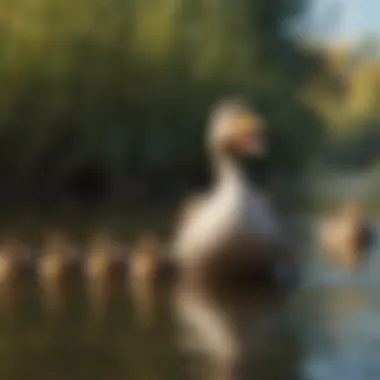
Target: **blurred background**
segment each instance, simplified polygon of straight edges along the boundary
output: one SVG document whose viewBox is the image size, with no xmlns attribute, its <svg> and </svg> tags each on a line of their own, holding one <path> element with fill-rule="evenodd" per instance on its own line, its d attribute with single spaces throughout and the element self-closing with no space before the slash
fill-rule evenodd
<svg viewBox="0 0 380 380">
<path fill-rule="evenodd" d="M 0 235 L 22 243 L 38 257 L 42 241 L 53 227 L 72 234 L 80 248 L 91 232 L 104 228 L 128 245 L 144 230 L 154 230 L 167 239 L 174 223 L 173 214 L 185 195 L 206 187 L 211 181 L 203 137 L 211 105 L 223 97 L 243 94 L 267 121 L 270 153 L 265 160 L 251 163 L 253 177 L 292 218 L 293 240 L 299 245 L 301 262 L 307 262 L 314 281 L 325 281 L 328 271 L 315 264 L 314 243 L 308 234 L 314 222 L 314 212 L 325 204 L 347 197 L 360 198 L 374 217 L 380 216 L 380 28 L 378 21 L 380 6 L 377 0 L 76 0 L 4 0 L 0 1 Z M 161 296 L 156 322 L 148 334 L 134 326 L 132 304 L 125 297 L 123 285 L 107 301 L 107 315 L 94 305 L 107 297 L 96 287 L 95 296 L 85 296 L 81 276 L 73 277 L 64 308 L 58 277 L 51 276 L 39 283 L 29 277 L 14 307 L 16 272 L 11 264 L 0 275 L 7 294 L 0 332 L 0 375 L 11 380 L 29 379 L 31 375 L 41 379 L 127 379 L 136 380 L 184 378 L 182 361 L 173 337 L 175 323 L 168 311 L 168 297 Z M 274 318 L 280 326 L 274 338 L 259 350 L 270 354 L 253 369 L 264 379 L 378 380 L 380 369 L 375 357 L 378 352 L 378 293 L 352 288 L 325 292 L 325 288 L 305 291 L 296 299 L 294 307 L 278 316 L 275 299 L 258 305 L 260 318 Z M 195 299 L 188 302 L 189 311 L 200 302 L 224 335 L 229 331 L 212 301 Z M 56 311 L 53 319 L 42 313 L 41 298 Z M 209 343 L 208 352 L 214 360 L 220 358 L 216 348 L 224 345 Z M 378 278 L 377 265 L 361 273 L 365 278 Z M 98 284 L 103 274 L 90 281 Z M 199 373 L 189 374 L 189 378 L 199 378 Z M 9 245 L 1 254 L 7 256 Z"/>
<path fill-rule="evenodd" d="M 365 170 L 376 167 L 379 149 L 378 77 L 379 67 L 376 23 L 368 23 L 378 6 L 368 0 L 353 10 L 354 1 L 318 0 L 229 1 L 225 0 L 194 1 L 186 0 L 81 0 L 74 5 L 58 0 L 5 0 L 1 2 L 0 117 L 0 198 L 3 208 L 42 207 L 48 210 L 62 208 L 128 207 L 174 201 L 195 186 L 205 185 L 209 178 L 203 140 L 203 132 L 210 106 L 225 95 L 245 94 L 266 118 L 270 133 L 271 155 L 258 171 L 261 182 L 273 177 L 288 182 L 322 164 L 330 169 Z"/>
</svg>

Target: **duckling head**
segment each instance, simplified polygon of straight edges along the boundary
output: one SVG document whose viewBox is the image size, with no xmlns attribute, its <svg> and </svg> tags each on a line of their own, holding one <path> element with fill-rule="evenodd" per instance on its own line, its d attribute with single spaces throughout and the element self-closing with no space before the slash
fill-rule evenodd
<svg viewBox="0 0 380 380">
<path fill-rule="evenodd" d="M 211 114 L 209 126 L 208 145 L 211 151 L 231 155 L 244 155 L 263 156 L 266 152 L 266 145 L 264 139 L 264 124 L 262 119 L 258 116 L 244 99 L 226 99 L 215 106 Z"/>
<path fill-rule="evenodd" d="M 69 247 L 69 243 L 67 238 L 63 232 L 59 230 L 54 230 L 52 231 L 51 231 L 46 240 L 45 245 L 45 252 L 43 252 L 47 255 L 53 255 L 62 256 L 66 255 L 67 252 L 70 251 Z"/>
<path fill-rule="evenodd" d="M 109 252 L 109 251 L 113 249 L 113 242 L 109 232 L 105 230 L 98 232 L 92 239 L 90 243 L 90 250 L 92 254 L 92 255 L 99 256 L 108 256 Z"/>
<path fill-rule="evenodd" d="M 139 238 L 136 244 L 137 249 L 134 254 L 140 254 L 143 252 L 154 252 L 157 246 L 157 241 L 156 236 L 152 233 L 146 233 Z"/>
</svg>

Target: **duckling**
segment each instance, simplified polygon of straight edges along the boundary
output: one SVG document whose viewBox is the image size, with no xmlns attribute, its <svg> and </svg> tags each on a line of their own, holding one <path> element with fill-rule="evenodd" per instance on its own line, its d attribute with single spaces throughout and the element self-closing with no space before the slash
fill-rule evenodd
<svg viewBox="0 0 380 380">
<path fill-rule="evenodd" d="M 172 254 L 183 275 L 191 281 L 207 280 L 214 277 L 211 273 L 218 274 L 219 279 L 227 279 L 231 274 L 238 278 L 240 271 L 248 271 L 250 277 L 267 279 L 274 284 L 278 280 L 275 273 L 280 273 L 294 277 L 295 269 L 293 257 L 287 246 L 283 232 L 269 202 L 258 188 L 251 184 L 239 163 L 238 156 L 247 154 L 259 157 L 264 156 L 266 149 L 264 134 L 264 123 L 245 101 L 233 99 L 222 102 L 212 112 L 209 128 L 208 146 L 214 170 L 215 182 L 209 192 L 197 198 L 193 207 L 187 206 L 174 234 Z"/>
<path fill-rule="evenodd" d="M 8 239 L 3 241 L 0 247 L 0 297 L 2 298 L 3 304 L 6 308 L 15 306 L 15 302 L 17 301 L 19 292 L 19 279 L 20 271 L 26 251 L 24 247 L 16 240 Z"/>
<path fill-rule="evenodd" d="M 110 267 L 112 263 L 113 243 L 111 238 L 108 233 L 103 232 L 94 237 L 91 241 L 89 246 L 85 269 L 86 276 L 90 279 L 94 279 L 106 278 L 109 273 Z"/>
<path fill-rule="evenodd" d="M 53 231 L 48 237 L 42 250 L 39 264 L 38 273 L 40 284 L 44 295 L 44 299 L 49 310 L 59 310 L 63 307 L 64 297 L 64 282 L 68 267 L 74 258 L 75 252 L 73 247 L 70 243 L 65 235 L 60 231 Z"/>
<path fill-rule="evenodd" d="M 364 260 L 366 255 L 375 242 L 376 238 L 376 234 L 375 229 L 370 222 L 364 218 L 361 204 L 356 201 L 350 201 L 343 204 L 338 212 L 332 215 L 328 215 L 322 219 L 318 233 L 319 243 L 323 251 L 327 257 L 340 266 L 350 270 L 354 269 Z"/>
<path fill-rule="evenodd" d="M 99 313 L 103 313 L 105 310 L 104 308 L 108 299 L 109 293 L 109 278 L 112 261 L 113 243 L 111 238 L 108 233 L 103 232 L 95 236 L 90 243 L 84 266 L 84 273 L 87 284 L 87 288 L 89 293 L 90 301 L 92 305 Z"/>
<path fill-rule="evenodd" d="M 137 313 L 137 319 L 144 324 L 151 322 L 153 304 L 154 290 L 154 285 L 156 277 L 158 273 L 159 258 L 158 256 L 159 244 L 156 236 L 148 232 L 140 237 L 131 253 L 129 280 L 131 294 Z"/>
</svg>

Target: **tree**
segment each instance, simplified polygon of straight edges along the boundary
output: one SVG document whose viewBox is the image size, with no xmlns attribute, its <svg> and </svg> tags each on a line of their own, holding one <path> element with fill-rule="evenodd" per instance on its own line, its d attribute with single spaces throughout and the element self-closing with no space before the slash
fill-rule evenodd
<svg viewBox="0 0 380 380">
<path fill-rule="evenodd" d="M 2 150 L 2 160 L 12 162 L 12 169 L 22 188 L 31 188 L 37 175 L 46 183 L 53 180 L 62 185 L 81 168 L 91 164 L 108 173 L 108 181 L 114 192 L 123 187 L 122 182 L 136 175 L 142 182 L 152 176 L 173 184 L 189 166 L 193 168 L 194 178 L 206 172 L 202 140 L 204 126 L 209 106 L 219 97 L 233 93 L 246 93 L 270 122 L 273 150 L 270 167 L 292 170 L 310 162 L 323 138 L 323 128 L 317 117 L 299 98 L 300 87 L 320 63 L 317 54 L 308 54 L 287 31 L 289 21 L 302 16 L 305 4 L 302 0 L 182 0 L 177 2 L 172 0 L 82 0 L 72 5 L 63 0 L 49 1 L 4 0 L 0 6 L 0 38 L 4 43 L 4 53 L 0 59 L 0 117 L 3 136 L 12 135 L 12 154 Z M 15 158 L 13 154 L 15 150 L 24 152 Z"/>
</svg>

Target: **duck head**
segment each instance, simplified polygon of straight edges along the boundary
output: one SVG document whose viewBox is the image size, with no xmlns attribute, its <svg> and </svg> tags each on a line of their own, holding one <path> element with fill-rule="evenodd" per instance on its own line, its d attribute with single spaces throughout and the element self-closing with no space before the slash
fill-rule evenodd
<svg viewBox="0 0 380 380">
<path fill-rule="evenodd" d="M 219 103 L 212 112 L 209 127 L 208 146 L 211 152 L 218 155 L 233 157 L 251 156 L 260 157 L 265 155 L 267 149 L 264 136 L 264 125 L 263 121 L 253 110 L 246 101 L 239 99 L 228 99 Z"/>
</svg>

